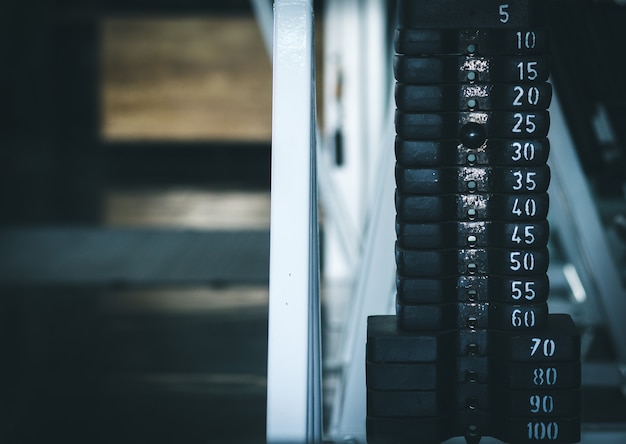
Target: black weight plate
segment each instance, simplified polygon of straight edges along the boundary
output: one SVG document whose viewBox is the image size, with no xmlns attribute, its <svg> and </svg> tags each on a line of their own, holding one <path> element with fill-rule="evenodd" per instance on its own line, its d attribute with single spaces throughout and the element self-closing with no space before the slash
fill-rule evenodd
<svg viewBox="0 0 626 444">
<path fill-rule="evenodd" d="M 470 1 L 436 0 L 423 0 L 418 2 L 412 1 L 399 1 L 399 28 L 424 27 L 452 28 L 469 25 L 490 28 L 506 28 L 526 26 L 538 26 L 545 22 L 544 2 L 533 0 L 520 0 L 503 5 L 499 2 L 489 1 L 474 2 Z"/>
<path fill-rule="evenodd" d="M 430 278 L 419 278 L 403 276 L 398 274 L 396 279 L 397 285 L 397 300 L 403 304 L 417 304 L 458 302 L 488 302 L 490 299 L 488 287 L 488 281 L 490 277 L 486 275 L 462 276 L 453 275 Z"/>
<path fill-rule="evenodd" d="M 538 29 L 525 28 L 514 30 L 490 29 L 397 29 L 395 33 L 395 49 L 397 53 L 408 55 L 457 55 L 464 54 L 480 56 L 484 55 L 541 54 L 549 51 L 549 35 L 546 29 Z"/>
<path fill-rule="evenodd" d="M 490 358 L 486 356 L 476 355 L 466 355 L 457 357 L 457 363 L 456 367 L 457 373 L 456 382 L 461 383 L 465 382 L 472 383 L 491 383 L 490 370 L 489 366 Z"/>
<path fill-rule="evenodd" d="M 398 275 L 396 280 L 397 296 L 397 301 L 402 304 L 438 304 L 454 302 L 457 300 L 457 276 L 449 276 L 444 278 L 430 279 L 426 279 L 406 278 Z"/>
<path fill-rule="evenodd" d="M 509 193 L 513 194 L 540 193 L 546 192 L 550 181 L 550 168 L 546 165 L 531 167 L 488 167 L 484 166 L 466 167 L 408 168 L 397 165 L 395 169 L 395 176 L 397 188 L 400 192 L 408 194 L 441 194 L 464 193 Z"/>
<path fill-rule="evenodd" d="M 489 306 L 485 303 L 476 303 L 470 304 L 462 303 L 436 304 L 423 304 L 415 305 L 407 304 L 397 300 L 396 311 L 399 328 L 402 330 L 413 331 L 418 331 L 438 329 L 483 329 L 489 327 Z"/>
<path fill-rule="evenodd" d="M 564 389 L 581 387 L 581 365 L 579 361 L 563 362 L 552 362 L 532 363 L 514 362 L 501 360 L 493 358 L 489 364 L 493 384 L 514 389 Z"/>
<path fill-rule="evenodd" d="M 457 276 L 453 275 L 434 278 L 415 278 L 397 275 L 397 297 L 399 302 L 403 304 L 429 304 L 447 303 L 456 301 L 463 302 L 495 302 L 518 303 L 542 303 L 546 301 L 549 293 L 549 281 L 547 275 L 543 274 L 538 276 L 513 278 L 495 275 Z"/>
<path fill-rule="evenodd" d="M 488 303 L 482 302 L 477 302 L 473 303 L 457 303 L 457 327 L 460 329 L 469 329 L 473 330 L 482 329 L 487 329 L 490 325 L 490 307 Z"/>
<path fill-rule="evenodd" d="M 535 416 L 543 418 L 549 418 L 579 416 L 581 407 L 581 397 L 580 390 L 575 388 L 569 389 L 539 389 L 513 390 L 495 386 L 491 386 L 491 393 L 494 405 L 498 405 L 499 412 L 507 416 Z"/>
<path fill-rule="evenodd" d="M 411 418 L 401 417 L 392 418 L 386 417 L 377 417 L 367 416 L 366 420 L 367 442 L 370 444 L 407 444 L 411 443 L 430 444 L 438 444 L 452 437 L 452 431 L 450 425 L 453 419 L 450 415 L 435 417 L 415 417 Z"/>
<path fill-rule="evenodd" d="M 371 362 L 429 362 L 438 361 L 448 355 L 448 351 L 456 346 L 456 331 L 436 331 L 422 332 L 418 334 L 399 331 L 395 315 L 368 316 L 367 333 L 367 344 L 366 348 L 367 360 Z"/>
<path fill-rule="evenodd" d="M 458 332 L 458 347 L 456 351 L 457 355 L 463 357 L 478 357 L 487 355 L 488 351 L 488 330 L 484 329 L 460 329 Z"/>
<path fill-rule="evenodd" d="M 513 304 L 491 303 L 489 309 L 489 328 L 508 330 L 533 329 L 537 330 L 544 328 L 547 322 L 548 314 L 548 307 L 546 302 L 537 304 Z"/>
<path fill-rule="evenodd" d="M 451 220 L 479 221 L 483 220 L 504 221 L 540 221 L 546 219 L 549 206 L 549 197 L 547 193 L 519 195 L 507 194 L 487 194 L 479 193 L 473 194 L 425 195 L 414 195 L 395 191 L 395 202 L 397 217 L 400 222 L 439 222 Z"/>
<path fill-rule="evenodd" d="M 442 359 L 434 363 L 383 363 L 366 361 L 366 384 L 367 388 L 375 390 L 434 390 L 447 385 L 450 385 L 454 380 L 453 370 L 454 362 L 447 362 Z"/>
<path fill-rule="evenodd" d="M 551 84 L 544 82 L 529 84 L 480 83 L 468 84 L 437 84 L 419 85 L 399 83 L 395 85 L 395 102 L 398 109 L 408 112 L 422 112 L 463 111 L 518 110 L 522 111 L 547 109 L 550 104 L 552 93 Z"/>
<path fill-rule="evenodd" d="M 549 262 L 549 254 L 546 248 L 531 250 L 479 249 L 416 250 L 406 250 L 396 247 L 396 260 L 397 270 L 400 275 L 410 277 L 426 277 L 447 276 L 453 274 L 464 274 L 473 275 L 490 274 L 507 275 L 512 277 L 523 276 L 535 276 L 546 273 Z"/>
<path fill-rule="evenodd" d="M 462 247 L 470 248 L 497 247 L 503 248 L 523 246 L 529 248 L 545 247 L 548 241 L 549 233 L 549 226 L 547 220 L 536 223 L 511 223 L 484 221 L 477 222 L 446 222 L 426 224 L 404 223 L 396 222 L 396 230 L 398 245 L 403 249 L 436 249 Z"/>
<path fill-rule="evenodd" d="M 483 329 L 491 328 L 506 330 L 529 329 L 541 329 L 546 325 L 548 314 L 547 303 L 528 305 L 474 303 L 408 305 L 398 301 L 396 311 L 400 329 L 415 331 L 438 329 Z"/>
<path fill-rule="evenodd" d="M 413 84 L 446 83 L 469 82 L 467 74 L 474 78 L 473 82 L 480 83 L 525 83 L 544 82 L 548 80 L 549 72 L 549 61 L 547 56 L 541 55 L 524 56 L 520 55 L 509 55 L 494 57 L 458 56 L 437 56 L 417 57 L 398 55 L 394 59 L 394 74 L 398 82 Z"/>
<path fill-rule="evenodd" d="M 448 412 L 454 401 L 454 389 L 452 385 L 448 385 L 445 389 L 425 391 L 406 391 L 404 390 L 392 391 L 367 390 L 367 415 L 373 417 L 405 417 L 428 416 L 437 416 Z"/>
<path fill-rule="evenodd" d="M 580 359 L 580 336 L 570 316 L 565 314 L 550 314 L 545 328 L 541 330 L 507 331 L 491 330 L 489 337 L 489 354 L 504 360 L 528 362 L 549 362 L 572 361 Z"/>
<path fill-rule="evenodd" d="M 487 138 L 545 138 L 548 132 L 550 120 L 548 111 L 542 110 L 520 112 L 504 111 L 443 112 L 439 113 L 412 113 L 396 111 L 395 116 L 395 126 L 397 135 L 404 139 L 428 140 L 433 139 L 446 139 L 453 138 L 460 134 L 465 124 L 474 123 L 484 126 Z"/>
<path fill-rule="evenodd" d="M 457 327 L 457 309 L 456 304 L 439 304 L 405 305 L 397 302 L 396 307 L 397 322 L 400 330 L 413 331 L 444 330 L 453 329 Z"/>
<path fill-rule="evenodd" d="M 580 417 L 559 418 L 509 417 L 492 414 L 492 426 L 493 436 L 508 443 L 514 444 L 537 443 L 553 443 L 557 444 L 566 443 L 575 443 L 580 441 Z"/>
<path fill-rule="evenodd" d="M 547 160 L 550 148 L 548 139 L 511 140 L 505 139 L 488 139 L 479 150 L 467 148 L 454 139 L 446 140 L 406 140 L 396 137 L 395 146 L 395 152 L 398 165 L 405 167 L 436 167 L 458 165 L 469 166 L 480 165 L 491 166 L 502 165 L 521 166 L 544 165 Z"/>
<path fill-rule="evenodd" d="M 479 443 L 478 437 L 490 435 L 491 414 L 491 410 L 482 410 L 476 409 L 472 410 L 467 408 L 465 409 L 456 411 L 454 424 L 452 425 L 455 431 L 454 436 L 464 436 L 467 443 Z"/>
<path fill-rule="evenodd" d="M 456 393 L 457 409 L 462 410 L 488 410 L 492 408 L 490 393 L 490 384 L 482 384 L 477 382 L 471 383 L 464 383 L 456 384 Z"/>
</svg>

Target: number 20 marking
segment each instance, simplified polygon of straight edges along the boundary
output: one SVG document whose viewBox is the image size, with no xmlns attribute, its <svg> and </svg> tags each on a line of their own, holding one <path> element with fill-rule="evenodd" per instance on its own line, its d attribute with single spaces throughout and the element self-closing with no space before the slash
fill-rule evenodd
<svg viewBox="0 0 626 444">
<path fill-rule="evenodd" d="M 522 86 L 515 86 L 514 91 L 518 94 L 513 101 L 513 106 L 522 106 L 525 98 L 527 103 L 534 106 L 538 104 L 540 96 L 540 93 L 538 88 L 534 86 L 530 87 L 526 93 Z"/>
</svg>

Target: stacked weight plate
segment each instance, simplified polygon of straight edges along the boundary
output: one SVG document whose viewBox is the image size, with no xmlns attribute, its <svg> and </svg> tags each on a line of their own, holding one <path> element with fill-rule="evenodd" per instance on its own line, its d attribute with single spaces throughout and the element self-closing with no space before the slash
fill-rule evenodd
<svg viewBox="0 0 626 444">
<path fill-rule="evenodd" d="M 400 2 L 400 23 L 396 33 L 395 75 L 396 79 L 396 223 L 397 305 L 396 316 L 371 317 L 368 322 L 367 369 L 368 441 L 373 442 L 440 442 L 452 436 L 464 435 L 469 442 L 478 442 L 481 436 L 491 435 L 510 442 L 576 442 L 579 438 L 579 338 L 569 316 L 548 314 L 548 200 L 549 106 L 552 90 L 548 80 L 548 31 L 539 27 L 540 13 L 531 0 L 503 3 L 488 1 L 421 0 Z"/>
</svg>

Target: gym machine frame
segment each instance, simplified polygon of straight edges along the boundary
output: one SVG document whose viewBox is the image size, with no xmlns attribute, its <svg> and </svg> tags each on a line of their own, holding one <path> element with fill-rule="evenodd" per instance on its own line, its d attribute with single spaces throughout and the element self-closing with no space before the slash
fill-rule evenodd
<svg viewBox="0 0 626 444">
<path fill-rule="evenodd" d="M 393 109 L 391 63 L 392 52 L 387 42 L 387 3 L 380 0 L 329 1 L 325 7 L 325 35 L 336 37 L 325 41 L 325 134 L 319 135 L 316 124 L 313 4 L 311 0 L 275 0 L 273 19 L 273 108 L 272 177 L 267 436 L 268 443 L 322 441 L 365 443 L 365 327 L 368 315 L 393 313 L 395 290 L 393 175 Z M 552 265 L 549 274 L 552 281 L 565 283 L 573 296 L 567 301 L 557 303 L 556 312 L 570 312 L 578 324 L 591 325 L 605 322 L 616 347 L 617 363 L 583 367 L 583 385 L 601 383 L 625 387 L 626 339 L 622 323 L 626 316 L 626 297 L 603 230 L 556 95 L 550 105 L 552 146 L 549 164 L 552 170 L 550 226 L 567 241 L 565 255 L 569 263 Z M 328 310 L 345 316 L 336 354 L 332 364 L 339 375 L 330 400 L 322 399 L 322 364 L 320 308 L 320 289 L 324 290 Z M 325 277 L 323 288 L 319 285 L 318 186 L 325 217 L 325 262 L 340 272 Z M 611 430 L 583 426 L 582 442 L 618 442 L 626 438 L 626 431 L 618 424 Z M 333 161 L 331 140 L 336 141 L 337 130 L 341 130 L 344 160 L 341 169 Z M 267 5 L 256 6 L 263 35 L 269 35 Z M 344 314 L 335 299 L 346 287 L 350 288 L 348 299 L 349 312 Z M 331 406 L 329 426 L 323 431 L 322 401 Z M 350 42 L 349 35 L 363 37 Z M 339 78 L 342 94 L 336 93 Z"/>
</svg>

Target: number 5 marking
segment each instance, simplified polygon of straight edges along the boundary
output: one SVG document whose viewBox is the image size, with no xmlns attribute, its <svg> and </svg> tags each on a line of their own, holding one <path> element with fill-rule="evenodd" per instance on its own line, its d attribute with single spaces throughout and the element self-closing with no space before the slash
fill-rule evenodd
<svg viewBox="0 0 626 444">
<path fill-rule="evenodd" d="M 499 6 L 500 22 L 502 23 L 506 23 L 509 21 L 510 15 L 508 11 L 506 10 L 509 8 L 509 4 L 502 4 L 500 5 Z"/>
</svg>

